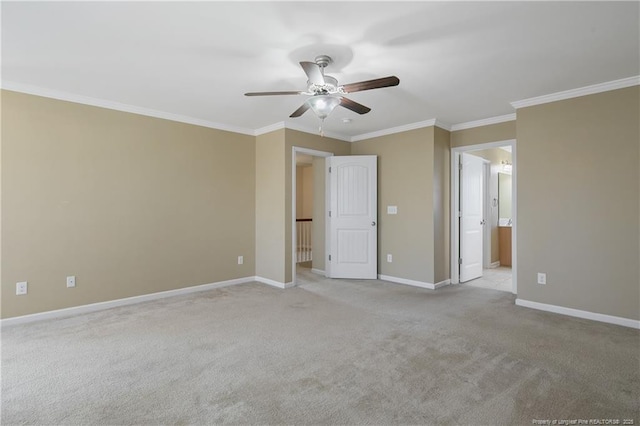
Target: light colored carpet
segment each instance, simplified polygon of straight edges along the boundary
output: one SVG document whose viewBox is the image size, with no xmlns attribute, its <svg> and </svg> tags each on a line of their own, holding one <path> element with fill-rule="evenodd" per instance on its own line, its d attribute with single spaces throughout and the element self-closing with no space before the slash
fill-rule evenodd
<svg viewBox="0 0 640 426">
<path fill-rule="evenodd" d="M 638 425 L 640 385 L 640 333 L 636 330 L 516 307 L 512 294 L 460 285 L 433 291 L 377 281 L 326 280 L 306 270 L 298 288 L 281 290 L 253 283 L 144 303 L 65 319 L 5 327 L 2 334 L 2 424 L 385 424 L 532 424 L 533 419 L 634 419 Z"/>
</svg>

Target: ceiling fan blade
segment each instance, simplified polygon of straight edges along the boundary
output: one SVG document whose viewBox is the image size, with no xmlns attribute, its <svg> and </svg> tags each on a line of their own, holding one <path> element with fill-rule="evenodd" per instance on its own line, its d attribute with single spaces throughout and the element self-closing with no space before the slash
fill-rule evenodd
<svg viewBox="0 0 640 426">
<path fill-rule="evenodd" d="M 310 107 L 308 103 L 306 102 L 305 102 L 295 111 L 290 115 L 290 118 L 294 118 L 299 117 L 307 111 Z"/>
<path fill-rule="evenodd" d="M 305 92 L 297 91 L 278 91 L 274 92 L 251 92 L 245 93 L 245 96 L 263 96 L 282 95 L 299 95 L 304 93 Z"/>
<path fill-rule="evenodd" d="M 365 114 L 372 110 L 371 109 L 361 104 L 347 98 L 343 97 L 341 99 L 340 105 L 343 107 L 353 111 L 359 114 Z"/>
<path fill-rule="evenodd" d="M 342 86 L 343 91 L 346 93 L 350 93 L 367 90 L 386 87 L 395 86 L 399 85 L 399 80 L 395 75 L 387 77 L 365 81 L 348 84 Z"/>
<path fill-rule="evenodd" d="M 304 61 L 299 63 L 300 64 L 307 76 L 309 81 L 310 82 L 317 85 L 324 85 L 325 81 L 324 77 L 320 68 L 316 63 Z"/>
</svg>

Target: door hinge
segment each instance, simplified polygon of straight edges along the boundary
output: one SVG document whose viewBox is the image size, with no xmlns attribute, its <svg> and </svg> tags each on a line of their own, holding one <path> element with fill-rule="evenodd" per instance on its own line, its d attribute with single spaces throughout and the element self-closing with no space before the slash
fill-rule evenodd
<svg viewBox="0 0 640 426">
<path fill-rule="evenodd" d="M 463 166 L 463 164 L 461 163 L 459 163 L 459 169 L 462 170 Z"/>
<path fill-rule="evenodd" d="M 333 172 L 332 171 L 332 167 L 329 167 L 329 173 Z"/>
<path fill-rule="evenodd" d="M 331 261 L 331 255 L 328 256 L 329 261 Z"/>
<path fill-rule="evenodd" d="M 463 259 L 459 258 L 459 262 L 458 262 L 460 266 L 462 264 L 462 260 Z"/>
<path fill-rule="evenodd" d="M 458 211 L 458 217 L 462 217 L 462 212 L 460 211 Z"/>
<path fill-rule="evenodd" d="M 331 211 L 327 212 L 329 213 L 329 217 L 331 217 Z"/>
</svg>

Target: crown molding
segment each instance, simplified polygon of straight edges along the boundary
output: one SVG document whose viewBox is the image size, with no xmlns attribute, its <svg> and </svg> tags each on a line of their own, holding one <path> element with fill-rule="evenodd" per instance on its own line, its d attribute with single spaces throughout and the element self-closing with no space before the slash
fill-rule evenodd
<svg viewBox="0 0 640 426">
<path fill-rule="evenodd" d="M 511 105 L 516 109 L 548 103 L 598 93 L 640 85 L 640 75 L 626 78 L 569 90 L 512 102 Z"/>
<path fill-rule="evenodd" d="M 461 123 L 455 124 L 451 126 L 451 131 L 455 131 L 467 129 L 489 125 L 512 121 L 516 121 L 516 113 L 499 116 L 483 119 Z"/>
<path fill-rule="evenodd" d="M 286 127 L 284 122 L 280 122 L 265 126 L 255 130 L 253 134 L 255 136 L 259 136 L 265 134 L 270 133 L 274 131 L 282 129 Z"/>
<path fill-rule="evenodd" d="M 80 95 L 9 81 L 3 80 L 1 84 L 2 89 L 44 97 L 104 108 L 114 110 L 157 118 L 194 125 L 225 131 L 254 136 L 256 131 L 247 128 L 222 124 L 201 119 L 155 110 L 91 97 Z"/>
<path fill-rule="evenodd" d="M 451 125 L 440 120 L 436 118 L 434 124 L 435 126 L 448 131 L 452 131 L 452 127 Z"/>
<path fill-rule="evenodd" d="M 317 129 L 311 129 L 305 126 L 300 125 L 295 123 L 288 122 L 284 122 L 284 128 L 314 135 L 318 135 L 319 133 Z M 344 141 L 348 142 L 352 141 L 350 137 L 337 133 L 329 131 L 324 131 L 324 136 L 326 137 Z"/>
<path fill-rule="evenodd" d="M 437 121 L 436 119 L 432 119 L 423 121 L 400 126 L 358 135 L 352 137 L 350 142 L 355 142 L 367 139 L 389 135 L 432 126 L 435 126 Z"/>
</svg>

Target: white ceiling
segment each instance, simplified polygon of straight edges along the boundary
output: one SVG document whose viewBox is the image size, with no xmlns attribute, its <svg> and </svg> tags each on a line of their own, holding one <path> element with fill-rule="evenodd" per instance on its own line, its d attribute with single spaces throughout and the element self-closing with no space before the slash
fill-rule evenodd
<svg viewBox="0 0 640 426">
<path fill-rule="evenodd" d="M 304 102 L 305 96 L 244 97 L 246 91 L 305 90 L 307 81 L 298 61 L 312 61 L 318 54 L 330 54 L 335 62 L 325 70 L 342 84 L 392 75 L 399 76 L 400 86 L 350 94 L 351 98 L 372 108 L 371 113 L 362 116 L 340 107 L 325 121 L 325 132 L 349 137 L 432 119 L 451 124 L 461 123 L 514 113 L 510 102 L 639 75 L 640 61 L 639 2 L 263 2 L 6 2 L 2 2 L 2 85 L 7 88 L 34 87 L 174 114 L 250 133 L 281 121 L 312 130 L 319 124 L 311 111 L 296 120 L 287 117 Z"/>
</svg>

